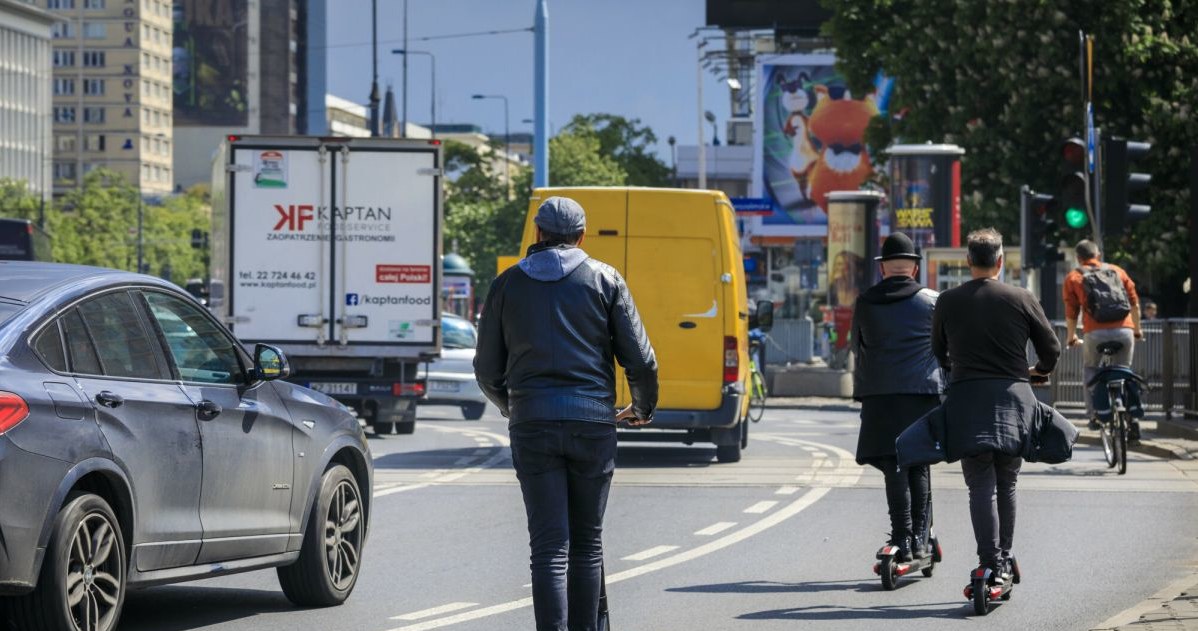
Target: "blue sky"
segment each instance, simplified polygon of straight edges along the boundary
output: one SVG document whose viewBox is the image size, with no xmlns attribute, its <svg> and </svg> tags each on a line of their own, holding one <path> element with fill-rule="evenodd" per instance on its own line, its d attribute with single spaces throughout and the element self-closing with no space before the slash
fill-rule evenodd
<svg viewBox="0 0 1198 631">
<path fill-rule="evenodd" d="M 549 0 L 550 34 L 550 121 L 554 131 L 577 113 L 611 113 L 640 119 L 657 133 L 659 154 L 668 161 L 667 136 L 676 135 L 679 144 L 694 144 L 697 135 L 695 41 L 686 37 L 704 22 L 704 0 Z M 511 132 L 532 132 L 531 126 L 520 121 L 533 116 L 533 36 L 531 32 L 445 40 L 419 41 L 419 37 L 532 27 L 535 0 L 408 0 L 410 49 L 431 51 L 437 58 L 438 122 L 476 123 L 491 133 L 503 133 L 502 102 L 471 100 L 472 93 L 504 94 L 510 101 Z M 329 92 L 357 102 L 366 102 L 370 85 L 370 0 L 329 0 Z M 379 83 L 392 83 L 400 97 L 401 59 L 389 51 L 402 47 L 403 0 L 379 0 Z M 408 67 L 408 119 L 428 123 L 430 82 L 428 57 L 412 56 Z M 705 74 L 705 107 L 719 116 L 721 137 L 729 110 L 728 92 L 713 75 Z"/>
</svg>

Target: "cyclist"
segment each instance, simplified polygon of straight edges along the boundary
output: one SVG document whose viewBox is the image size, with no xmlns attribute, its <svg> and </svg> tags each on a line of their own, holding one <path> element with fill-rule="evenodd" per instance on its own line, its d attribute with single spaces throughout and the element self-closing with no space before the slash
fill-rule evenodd
<svg viewBox="0 0 1198 631">
<path fill-rule="evenodd" d="M 1089 384 L 1098 371 L 1101 358 L 1098 348 L 1103 342 L 1120 341 L 1123 347 L 1112 357 L 1112 365 L 1131 367 L 1135 339 L 1143 339 L 1138 298 L 1135 284 L 1123 269 L 1116 265 L 1101 262 L 1101 255 L 1096 244 L 1089 240 L 1081 240 L 1075 248 L 1078 265 L 1065 279 L 1063 294 L 1066 311 L 1066 326 L 1067 346 L 1073 347 L 1083 343 L 1076 331 L 1080 311 L 1084 338 L 1084 381 Z M 1098 430 L 1099 426 L 1091 396 L 1087 396 L 1085 401 L 1090 430 Z M 1130 440 L 1140 440 L 1139 424 L 1133 421 L 1130 432 Z"/>
<path fill-rule="evenodd" d="M 850 339 L 855 361 L 854 374 L 854 398 L 862 402 L 861 426 L 856 455 L 857 464 L 874 466 L 884 474 L 891 527 L 890 544 L 899 547 L 898 561 L 910 561 L 913 555 L 922 558 L 928 553 L 926 540 L 930 473 L 927 465 L 898 469 L 895 440 L 912 423 L 940 404 L 943 383 L 940 369 L 931 345 L 932 316 L 938 294 L 923 287 L 916 279 L 921 258 L 909 237 L 896 231 L 885 240 L 879 262 L 883 279 L 858 297 L 855 304 Z"/>
</svg>

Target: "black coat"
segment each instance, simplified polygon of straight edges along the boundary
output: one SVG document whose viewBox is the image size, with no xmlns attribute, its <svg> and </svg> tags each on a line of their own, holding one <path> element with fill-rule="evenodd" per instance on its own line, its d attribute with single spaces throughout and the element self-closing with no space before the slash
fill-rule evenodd
<svg viewBox="0 0 1198 631">
<path fill-rule="evenodd" d="M 945 425 L 943 440 L 948 463 L 964 457 L 978 455 L 988 452 L 997 452 L 1014 456 L 1022 455 L 1025 436 L 1040 412 L 1040 404 L 1028 382 L 1006 379 L 977 379 L 953 383 L 949 389 L 944 403 Z"/>
<path fill-rule="evenodd" d="M 906 276 L 892 276 L 871 287 L 858 298 L 854 306 L 851 346 L 855 363 L 853 374 L 854 398 L 858 400 L 881 395 L 937 395 L 944 391 L 942 373 L 932 347 L 932 321 L 938 293 L 922 287 L 917 281 Z M 915 419 L 904 419 L 903 427 Z M 889 436 L 892 441 L 897 434 Z"/>
</svg>

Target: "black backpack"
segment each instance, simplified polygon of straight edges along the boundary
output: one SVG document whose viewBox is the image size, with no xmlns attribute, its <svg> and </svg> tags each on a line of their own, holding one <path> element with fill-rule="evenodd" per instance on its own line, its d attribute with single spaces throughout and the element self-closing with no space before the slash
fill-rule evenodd
<svg viewBox="0 0 1198 631">
<path fill-rule="evenodd" d="M 1085 310 L 1096 322 L 1103 323 L 1122 322 L 1131 312 L 1130 301 L 1119 274 L 1115 269 L 1107 265 L 1100 265 L 1096 267 L 1085 266 L 1077 268 L 1082 276 L 1086 305 Z"/>
</svg>

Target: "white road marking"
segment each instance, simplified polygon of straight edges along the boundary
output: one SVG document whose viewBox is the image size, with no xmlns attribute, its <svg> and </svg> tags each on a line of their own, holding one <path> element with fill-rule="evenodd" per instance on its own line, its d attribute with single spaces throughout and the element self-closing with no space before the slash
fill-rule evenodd
<svg viewBox="0 0 1198 631">
<path fill-rule="evenodd" d="M 719 522 L 710 526 L 695 532 L 694 535 L 701 536 L 712 536 L 736 526 L 736 522 Z"/>
<path fill-rule="evenodd" d="M 816 451 L 812 452 L 812 456 L 817 459 L 827 458 L 827 453 L 822 451 Z"/>
<path fill-rule="evenodd" d="M 606 583 L 612 584 L 664 569 L 705 556 L 745 540 L 779 524 L 812 505 L 827 494 L 832 489 L 825 487 L 812 489 L 782 509 L 730 534 L 702 545 L 606 577 Z M 484 618 L 531 606 L 532 598 L 528 597 L 513 601 L 394 629 L 389 631 L 426 631 L 445 627 L 463 622 Z"/>
<path fill-rule="evenodd" d="M 405 485 L 395 486 L 376 491 L 371 495 L 376 498 L 407 491 L 416 490 L 432 486 L 438 483 L 455 481 L 471 474 L 493 467 L 503 461 L 506 456 L 506 450 L 498 449 L 490 458 L 478 465 L 450 473 L 443 469 L 424 474 L 420 477 L 430 477 L 429 474 L 435 477 L 434 481 Z M 510 444 L 508 437 L 495 433 L 473 429 L 469 430 L 450 427 L 434 427 L 433 430 L 449 433 L 456 433 L 471 436 L 485 436 L 503 446 Z"/>
<path fill-rule="evenodd" d="M 751 506 L 743 511 L 744 513 L 753 514 L 761 514 L 767 512 L 779 503 L 776 501 L 761 501 Z"/>
<path fill-rule="evenodd" d="M 439 615 L 450 613 L 477 606 L 479 603 L 456 602 L 441 606 L 392 617 L 393 620 L 410 621 L 414 621 Z"/>
<path fill-rule="evenodd" d="M 642 561 L 670 552 L 679 548 L 679 546 L 667 545 L 660 545 L 622 558 L 622 560 L 629 561 Z"/>
<path fill-rule="evenodd" d="M 799 489 L 799 487 L 793 486 L 783 486 L 778 489 L 775 492 L 776 495 L 792 495 L 796 493 Z"/>
</svg>

